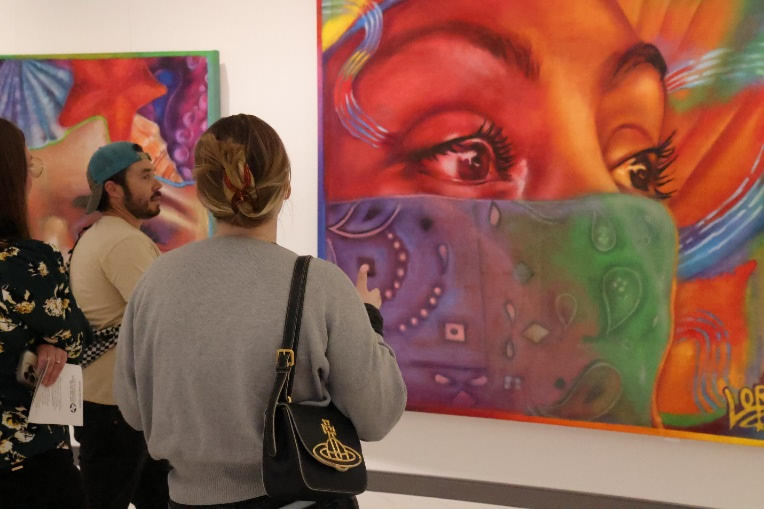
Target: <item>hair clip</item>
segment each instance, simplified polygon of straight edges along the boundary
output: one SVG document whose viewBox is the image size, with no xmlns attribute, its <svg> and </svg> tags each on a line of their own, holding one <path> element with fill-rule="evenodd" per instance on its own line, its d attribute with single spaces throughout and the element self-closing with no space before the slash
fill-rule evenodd
<svg viewBox="0 0 764 509">
<path fill-rule="evenodd" d="M 227 173 L 223 173 L 224 184 L 233 194 L 231 201 L 231 205 L 235 214 L 239 212 L 238 206 L 249 198 L 247 191 L 252 185 L 252 175 L 249 167 L 246 163 L 243 168 L 244 172 L 244 182 L 241 188 L 234 186 L 228 177 Z"/>
</svg>

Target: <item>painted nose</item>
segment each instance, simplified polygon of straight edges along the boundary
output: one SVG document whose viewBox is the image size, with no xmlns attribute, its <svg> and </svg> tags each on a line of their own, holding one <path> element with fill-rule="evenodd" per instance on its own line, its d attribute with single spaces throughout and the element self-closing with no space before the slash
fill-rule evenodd
<svg viewBox="0 0 764 509">
<path fill-rule="evenodd" d="M 554 200 L 574 198 L 588 194 L 618 192 L 617 187 L 603 159 L 596 119 L 591 117 L 591 105 L 585 98 L 572 97 L 566 86 L 559 85 L 549 90 L 547 98 L 554 114 L 554 118 L 549 118 L 546 126 L 548 130 L 543 154 L 529 163 L 529 180 L 530 188 L 527 192 L 532 199 Z"/>
</svg>

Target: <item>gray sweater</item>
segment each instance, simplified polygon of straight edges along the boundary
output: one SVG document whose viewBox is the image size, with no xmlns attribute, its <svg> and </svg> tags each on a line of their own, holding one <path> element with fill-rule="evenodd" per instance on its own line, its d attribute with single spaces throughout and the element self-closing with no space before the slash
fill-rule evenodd
<svg viewBox="0 0 764 509">
<path fill-rule="evenodd" d="M 236 502 L 265 494 L 261 478 L 261 465 L 264 412 L 275 377 L 276 350 L 281 344 L 291 276 L 297 254 L 274 244 L 243 237 L 214 237 L 179 248 L 160 257 L 141 279 L 128 303 L 118 341 L 114 391 L 120 409 L 128 424 L 144 431 L 151 457 L 170 461 L 169 486 L 171 499 L 180 504 L 201 505 Z M 363 305 L 350 280 L 339 268 L 316 258 L 309 267 L 293 394 L 295 401 L 333 402 L 354 424 L 362 440 L 372 441 L 382 439 L 401 417 L 406 401 L 406 389 L 392 350 L 372 328 Z"/>
</svg>

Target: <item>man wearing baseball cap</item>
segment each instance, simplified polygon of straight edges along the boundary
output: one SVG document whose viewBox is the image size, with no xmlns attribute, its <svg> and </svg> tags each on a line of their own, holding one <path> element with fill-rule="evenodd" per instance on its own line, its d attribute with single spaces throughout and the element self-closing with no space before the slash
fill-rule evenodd
<svg viewBox="0 0 764 509">
<path fill-rule="evenodd" d="M 72 291 L 94 330 L 94 342 L 85 346 L 83 353 L 84 401 L 84 426 L 75 430 L 75 437 L 80 443 L 80 465 L 91 508 L 126 509 L 131 501 L 138 509 L 168 507 L 167 463 L 152 460 L 148 455 L 143 434 L 131 428 L 123 419 L 115 402 L 112 390 L 117 336 L 127 302 L 140 277 L 160 253 L 154 242 L 139 229 L 143 221 L 157 215 L 160 210 L 161 184 L 155 177 L 155 170 L 150 158 L 139 145 L 129 142 L 114 142 L 98 149 L 91 158 L 87 170 L 87 179 L 91 190 L 86 209 L 87 213 L 101 212 L 101 217 L 81 235 L 73 249 L 70 266 Z"/>
</svg>

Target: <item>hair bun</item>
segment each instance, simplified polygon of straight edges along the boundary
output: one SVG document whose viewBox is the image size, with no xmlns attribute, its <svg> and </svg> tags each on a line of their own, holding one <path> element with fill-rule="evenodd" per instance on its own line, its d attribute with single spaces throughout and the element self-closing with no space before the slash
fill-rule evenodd
<svg viewBox="0 0 764 509">
<path fill-rule="evenodd" d="M 236 115 L 218 120 L 203 134 L 196 146 L 194 171 L 199 198 L 215 217 L 233 224 L 243 226 L 254 226 L 266 220 L 278 211 L 289 187 L 290 166 L 283 144 L 277 134 L 268 124 L 251 115 Z"/>
</svg>

